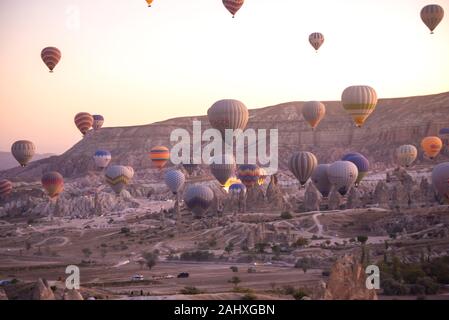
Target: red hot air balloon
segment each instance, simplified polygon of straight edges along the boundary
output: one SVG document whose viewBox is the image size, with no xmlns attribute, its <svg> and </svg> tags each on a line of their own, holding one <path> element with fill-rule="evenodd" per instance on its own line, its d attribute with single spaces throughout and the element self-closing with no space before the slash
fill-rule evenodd
<svg viewBox="0 0 449 320">
<path fill-rule="evenodd" d="M 170 152 L 168 148 L 164 146 L 156 146 L 151 149 L 150 152 L 149 156 L 154 166 L 160 170 L 163 168 L 170 158 Z"/>
<path fill-rule="evenodd" d="M 89 129 L 93 126 L 94 120 L 91 114 L 90 114 L 86 112 L 81 112 L 77 114 L 76 115 L 74 119 L 74 120 L 77 127 L 83 135 L 85 135 Z"/>
<path fill-rule="evenodd" d="M 41 52 L 41 57 L 43 61 L 48 68 L 52 74 L 53 70 L 60 60 L 61 58 L 61 53 L 59 49 L 55 47 L 45 47 Z"/>
<path fill-rule="evenodd" d="M 244 4 L 244 0 L 223 0 L 223 3 L 226 8 L 233 16 L 234 19 L 235 15 L 243 5 Z"/>
<path fill-rule="evenodd" d="M 46 191 L 51 199 L 56 199 L 63 190 L 64 188 L 64 182 L 63 177 L 60 173 L 53 171 L 54 172 L 49 172 L 43 175 L 42 179 L 41 180 L 43 186 Z"/>
</svg>

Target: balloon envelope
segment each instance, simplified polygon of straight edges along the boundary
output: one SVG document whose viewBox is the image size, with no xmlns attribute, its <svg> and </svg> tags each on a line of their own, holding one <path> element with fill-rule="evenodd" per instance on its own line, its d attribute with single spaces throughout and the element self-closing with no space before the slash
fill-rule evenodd
<svg viewBox="0 0 449 320">
<path fill-rule="evenodd" d="M 153 164 L 156 168 L 161 169 L 163 168 L 170 158 L 170 152 L 168 148 L 164 146 L 156 146 L 151 149 L 150 154 L 150 158 Z"/>
<path fill-rule="evenodd" d="M 396 151 L 396 158 L 399 165 L 399 166 L 403 166 L 408 167 L 415 161 L 418 155 L 418 151 L 416 147 L 412 145 L 403 145 L 399 147 L 398 147 Z"/>
<path fill-rule="evenodd" d="M 220 131 L 223 141 L 225 141 L 225 130 L 230 129 L 234 130 L 239 129 L 244 130 L 248 122 L 249 117 L 249 113 L 245 105 L 241 102 L 237 100 L 230 99 L 226 99 L 215 102 L 208 110 L 208 118 L 210 123 L 212 127 Z"/>
<path fill-rule="evenodd" d="M 328 164 L 319 164 L 314 171 L 311 177 L 311 179 L 314 184 L 323 197 L 328 197 L 332 185 L 331 184 L 328 177 L 328 169 L 330 165 Z"/>
<path fill-rule="evenodd" d="M 431 4 L 426 6 L 422 9 L 420 14 L 422 20 L 429 29 L 430 30 L 432 34 L 435 29 L 443 19 L 444 17 L 444 9 L 440 6 L 435 4 Z"/>
<path fill-rule="evenodd" d="M 369 161 L 367 158 L 360 154 L 356 154 L 345 158 L 346 161 L 349 161 L 355 164 L 358 170 L 358 175 L 355 184 L 358 185 L 366 175 L 368 173 L 369 169 L 370 166 Z"/>
<path fill-rule="evenodd" d="M 63 177 L 60 173 L 53 171 L 54 172 L 49 172 L 43 175 L 41 181 L 41 182 L 43 186 L 50 198 L 57 198 L 64 188 L 64 181 Z"/>
<path fill-rule="evenodd" d="M 212 174 L 223 187 L 231 176 L 232 177 L 235 173 L 236 167 L 235 160 L 232 154 L 222 154 L 224 155 L 215 156 L 210 159 L 210 170 Z"/>
<path fill-rule="evenodd" d="M 357 127 L 361 127 L 369 116 L 374 110 L 377 104 L 377 95 L 376 91 L 372 88 L 368 86 L 352 86 L 347 88 L 346 88 L 342 94 L 342 103 L 343 107 L 347 112 L 353 119 Z"/>
<path fill-rule="evenodd" d="M 110 152 L 106 150 L 97 150 L 95 153 L 93 158 L 95 163 L 98 168 L 106 168 L 110 162 L 112 158 L 112 156 Z"/>
<path fill-rule="evenodd" d="M 74 120 L 75 124 L 82 134 L 85 135 L 87 132 L 92 126 L 94 122 L 92 115 L 86 112 L 81 112 L 77 114 L 76 113 Z"/>
<path fill-rule="evenodd" d="M 447 203 L 449 200 L 449 162 L 445 162 L 439 164 L 433 168 L 432 175 L 432 184 L 434 188 L 445 200 Z"/>
<path fill-rule="evenodd" d="M 237 176 L 241 181 L 247 188 L 251 187 L 257 184 L 259 180 L 260 175 L 260 171 L 258 166 L 254 164 L 243 164 L 238 167 L 238 171 Z"/>
<path fill-rule="evenodd" d="M 55 47 L 45 47 L 41 52 L 41 58 L 47 67 L 49 68 L 50 72 L 53 72 L 53 70 L 60 60 L 61 58 L 61 53 L 59 49 Z"/>
<path fill-rule="evenodd" d="M 30 162 L 34 155 L 36 150 L 35 146 L 32 141 L 24 140 L 20 140 L 15 142 L 14 142 L 12 146 L 11 147 L 11 152 L 14 157 L 19 163 L 22 167 L 24 167 Z"/>
<path fill-rule="evenodd" d="M 323 34 L 319 33 L 311 33 L 309 37 L 309 41 L 312 46 L 317 52 L 324 42 L 324 38 Z"/>
<path fill-rule="evenodd" d="M 181 190 L 184 185 L 185 181 L 185 176 L 180 170 L 176 170 L 172 169 L 167 171 L 164 176 L 166 185 L 167 185 L 170 190 L 175 194 L 176 194 Z"/>
<path fill-rule="evenodd" d="M 93 115 L 93 124 L 92 126 L 94 130 L 98 130 L 99 129 L 103 126 L 104 122 L 104 117 L 101 115 Z"/>
<path fill-rule="evenodd" d="M 214 194 L 210 188 L 206 186 L 200 185 L 193 185 L 188 187 L 184 195 L 184 201 L 187 206 L 192 212 L 195 218 L 201 218 L 204 214 L 209 208 L 214 198 Z"/>
<path fill-rule="evenodd" d="M 431 159 L 434 159 L 440 152 L 443 146 L 443 144 L 440 138 L 435 136 L 431 136 L 424 138 L 421 143 L 422 148 L 427 156 Z"/>
<path fill-rule="evenodd" d="M 244 195 L 246 192 L 246 186 L 242 183 L 234 183 L 230 185 L 229 189 L 229 193 L 232 195 L 239 195 L 243 193 Z"/>
<path fill-rule="evenodd" d="M 134 174 L 128 167 L 120 165 L 112 165 L 107 168 L 105 174 L 106 181 L 111 187 L 114 192 L 119 195 L 124 188 L 129 183 L 132 178 L 133 174 Z"/>
<path fill-rule="evenodd" d="M 328 178 L 331 183 L 338 191 L 341 195 L 345 195 L 353 185 L 356 181 L 358 176 L 358 170 L 355 164 L 349 161 L 337 161 L 329 166 L 328 171 Z"/>
<path fill-rule="evenodd" d="M 306 183 L 313 173 L 318 164 L 315 155 L 310 152 L 295 152 L 290 158 L 288 166 L 289 166 L 289 169 L 299 181 L 302 186 L 306 184 Z"/>
<path fill-rule="evenodd" d="M 244 0 L 223 0 L 223 4 L 225 7 L 233 16 L 234 17 L 235 15 L 243 5 L 244 4 Z"/>
<path fill-rule="evenodd" d="M 324 104 L 320 102 L 316 101 L 310 101 L 305 103 L 302 109 L 302 113 L 303 117 L 310 125 L 313 129 L 318 125 L 320 121 L 324 118 L 326 110 Z"/>
</svg>

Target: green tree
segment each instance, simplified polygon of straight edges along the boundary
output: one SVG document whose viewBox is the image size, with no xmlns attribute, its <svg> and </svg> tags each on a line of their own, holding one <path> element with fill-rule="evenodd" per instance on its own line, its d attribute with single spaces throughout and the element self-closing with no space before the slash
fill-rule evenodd
<svg viewBox="0 0 449 320">
<path fill-rule="evenodd" d="M 240 282 L 241 284 L 241 279 L 239 277 L 235 276 L 231 278 L 232 279 L 228 281 L 228 282 L 233 284 L 236 288 Z"/>
<path fill-rule="evenodd" d="M 144 259 L 147 267 L 151 270 L 156 264 L 158 260 L 158 251 L 154 250 L 155 251 L 144 253 L 142 256 Z"/>
<path fill-rule="evenodd" d="M 265 253 L 265 249 L 269 246 L 268 245 L 267 243 L 256 243 L 255 246 L 256 251 L 259 253 Z"/>
<path fill-rule="evenodd" d="M 224 249 L 227 254 L 230 255 L 234 249 L 234 245 L 233 242 L 229 242 L 225 248 Z"/>
<path fill-rule="evenodd" d="M 84 248 L 83 247 L 82 252 L 86 258 L 88 258 L 92 255 L 92 251 L 88 248 Z"/>
</svg>

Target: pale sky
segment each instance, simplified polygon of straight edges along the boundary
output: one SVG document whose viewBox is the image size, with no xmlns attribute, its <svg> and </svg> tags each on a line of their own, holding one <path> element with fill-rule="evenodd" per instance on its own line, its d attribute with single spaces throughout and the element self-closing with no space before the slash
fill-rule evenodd
<svg viewBox="0 0 449 320">
<path fill-rule="evenodd" d="M 219 0 L 154 0 L 152 8 L 147 8 L 145 0 L 0 0 L 0 150 L 8 151 L 15 140 L 28 139 L 35 143 L 39 153 L 49 152 L 62 153 L 82 138 L 73 121 L 74 114 L 81 111 L 105 115 L 105 127 L 141 125 L 179 116 L 203 115 L 216 100 L 227 98 L 240 99 L 250 108 L 263 107 L 289 101 L 316 100 L 339 100 L 342 92 L 349 85 L 367 84 L 375 88 L 380 98 L 430 94 L 449 91 L 449 0 L 432 1 L 408 0 L 316 0 L 310 1 L 288 0 L 247 0 L 234 20 Z M 432 36 L 420 18 L 420 9 L 428 3 L 438 3 L 446 10 L 446 17 Z M 62 59 L 51 75 L 40 58 L 40 50 L 47 46 L 57 46 L 62 52 Z M 317 55 L 308 42 L 308 34 L 321 31 L 327 39 Z"/>
</svg>

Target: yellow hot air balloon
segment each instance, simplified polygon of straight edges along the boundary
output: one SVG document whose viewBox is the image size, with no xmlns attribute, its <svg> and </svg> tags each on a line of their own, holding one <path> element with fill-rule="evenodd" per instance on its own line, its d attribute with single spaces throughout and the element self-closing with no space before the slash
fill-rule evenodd
<svg viewBox="0 0 449 320">
<path fill-rule="evenodd" d="M 146 1 L 148 5 L 148 7 L 151 7 L 151 5 L 153 2 L 153 0 L 146 0 Z"/>
<path fill-rule="evenodd" d="M 431 137 L 427 137 L 422 140 L 421 145 L 426 155 L 427 156 L 431 159 L 433 159 L 438 155 L 441 150 L 443 146 L 443 144 L 440 138 L 435 136 L 429 136 Z"/>
<path fill-rule="evenodd" d="M 377 95 L 376 91 L 372 88 L 368 86 L 352 86 L 345 89 L 342 95 L 342 101 L 343 107 L 352 117 L 357 127 L 362 127 L 362 126 L 368 117 L 374 110 L 377 104 Z"/>
</svg>

